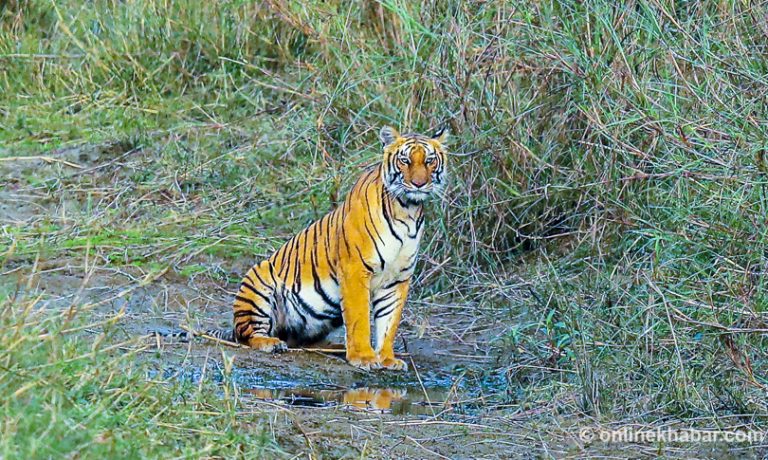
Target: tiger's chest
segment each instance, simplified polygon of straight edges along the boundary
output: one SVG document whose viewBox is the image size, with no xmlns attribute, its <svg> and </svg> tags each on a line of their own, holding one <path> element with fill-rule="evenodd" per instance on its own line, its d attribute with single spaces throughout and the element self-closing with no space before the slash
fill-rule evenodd
<svg viewBox="0 0 768 460">
<path fill-rule="evenodd" d="M 419 245 L 423 232 L 422 220 L 405 220 L 393 221 L 389 234 L 383 236 L 379 242 L 383 242 L 379 250 L 384 263 L 379 265 L 374 272 L 371 282 L 372 292 L 388 285 L 394 281 L 409 278 L 413 272 L 418 254 Z"/>
</svg>

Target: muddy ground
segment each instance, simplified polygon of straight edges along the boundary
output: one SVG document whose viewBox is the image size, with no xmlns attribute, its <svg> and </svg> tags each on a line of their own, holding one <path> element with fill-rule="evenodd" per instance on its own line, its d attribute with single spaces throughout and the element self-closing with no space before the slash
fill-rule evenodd
<svg viewBox="0 0 768 460">
<path fill-rule="evenodd" d="M 82 233 L 126 225 L 147 211 L 140 203 L 167 209 L 182 209 L 203 216 L 207 205 L 173 188 L 174 179 L 150 191 L 125 180 L 153 161 L 134 151 L 109 145 L 62 149 L 45 158 L 1 162 L 0 215 L 9 254 L 1 271 L 3 289 L 15 291 L 19 296 L 43 296 L 37 308 L 53 310 L 76 308 L 90 313 L 94 326 L 81 331 L 88 338 L 109 329 L 115 342 L 128 341 L 151 366 L 150 378 L 162 377 L 198 383 L 203 380 L 234 383 L 243 417 L 253 416 L 255 426 L 268 421 L 264 429 L 289 458 L 575 458 L 593 456 L 608 458 L 671 456 L 754 456 L 754 451 L 709 449 L 698 446 L 607 445 L 579 439 L 580 429 L 598 426 L 596 421 L 577 409 L 577 392 L 553 399 L 521 403 L 512 389 L 523 381 L 573 378 L 542 363 L 513 361 L 498 346 L 509 326 L 509 317 L 477 308 L 467 308 L 466 300 L 412 298 L 406 310 L 397 347 L 409 364 L 408 372 L 362 371 L 346 364 L 332 349 L 342 344 L 340 333 L 311 350 L 294 350 L 278 355 L 257 353 L 200 339 L 189 341 L 145 336 L 151 331 L 177 331 L 182 326 L 199 330 L 212 327 L 227 327 L 231 322 L 230 304 L 237 276 L 256 260 L 206 254 L 193 248 L 180 258 L 173 255 L 176 248 L 184 248 L 189 235 L 152 242 L 125 242 L 126 248 L 145 245 L 143 263 L 132 263 L 128 248 L 122 261 L 120 239 L 92 248 L 76 239 Z M 192 273 L 183 270 L 190 263 L 202 268 Z M 525 294 L 511 289 L 509 299 Z"/>
</svg>

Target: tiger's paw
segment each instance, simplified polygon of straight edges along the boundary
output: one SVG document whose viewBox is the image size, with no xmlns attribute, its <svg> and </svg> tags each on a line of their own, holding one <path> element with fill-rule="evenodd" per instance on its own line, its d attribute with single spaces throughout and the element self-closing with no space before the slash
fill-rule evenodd
<svg viewBox="0 0 768 460">
<path fill-rule="evenodd" d="M 373 355 L 363 355 L 359 356 L 347 356 L 347 362 L 351 365 L 360 369 L 367 370 L 375 369 L 379 367 L 379 360 Z"/>
<path fill-rule="evenodd" d="M 286 343 L 279 339 L 274 337 L 263 337 L 260 336 L 256 337 L 250 337 L 248 340 L 248 345 L 249 347 L 259 351 L 277 353 L 281 353 L 287 350 L 288 348 Z"/>
<path fill-rule="evenodd" d="M 398 371 L 407 371 L 408 367 L 405 361 L 392 357 L 384 358 L 379 361 L 379 366 L 386 369 Z"/>
</svg>

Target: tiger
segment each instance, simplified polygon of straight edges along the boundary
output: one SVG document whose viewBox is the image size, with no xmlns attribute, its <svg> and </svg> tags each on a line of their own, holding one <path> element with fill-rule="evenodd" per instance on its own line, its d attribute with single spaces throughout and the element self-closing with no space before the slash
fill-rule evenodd
<svg viewBox="0 0 768 460">
<path fill-rule="evenodd" d="M 363 369 L 407 370 L 406 362 L 395 357 L 394 343 L 417 260 L 419 244 L 424 231 L 424 204 L 431 196 L 441 196 L 446 185 L 447 127 L 441 127 L 431 135 L 411 133 L 401 134 L 389 125 L 379 131 L 383 154 L 382 161 L 367 169 L 357 180 L 343 202 L 339 206 L 305 228 L 267 258 L 252 266 L 245 274 L 233 301 L 233 336 L 235 341 L 260 351 L 274 352 L 318 342 L 343 325 L 345 329 L 346 360 L 350 365 Z"/>
</svg>

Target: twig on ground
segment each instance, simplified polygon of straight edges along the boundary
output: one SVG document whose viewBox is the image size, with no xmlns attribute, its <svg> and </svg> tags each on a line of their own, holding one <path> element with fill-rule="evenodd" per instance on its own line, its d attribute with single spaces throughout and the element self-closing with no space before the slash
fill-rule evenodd
<svg viewBox="0 0 768 460">
<path fill-rule="evenodd" d="M 39 160 L 43 161 L 47 163 L 53 163 L 57 162 L 73 168 L 79 169 L 83 169 L 83 166 L 77 164 L 66 160 L 54 158 L 49 156 L 18 156 L 14 157 L 8 157 L 0 158 L 0 161 L 4 162 L 19 161 L 28 161 Z"/>
</svg>

